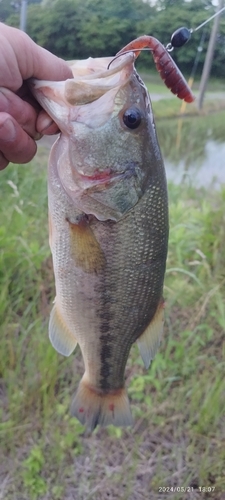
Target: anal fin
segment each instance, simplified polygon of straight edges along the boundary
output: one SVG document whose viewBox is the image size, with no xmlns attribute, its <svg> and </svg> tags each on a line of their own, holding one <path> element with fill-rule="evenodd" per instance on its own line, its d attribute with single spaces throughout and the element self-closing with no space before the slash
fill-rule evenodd
<svg viewBox="0 0 225 500">
<path fill-rule="evenodd" d="M 71 332 L 57 308 L 57 304 L 55 304 L 52 310 L 50 315 L 49 326 L 49 337 L 52 344 L 55 349 L 61 354 L 65 356 L 69 356 L 74 350 L 77 344 L 76 338 L 74 336 Z"/>
<path fill-rule="evenodd" d="M 160 343 L 163 331 L 164 317 L 164 301 L 162 300 L 159 305 L 153 318 L 150 323 L 146 329 L 138 339 L 137 342 L 142 359 L 146 369 L 149 368 L 151 362 L 154 358 Z"/>
</svg>

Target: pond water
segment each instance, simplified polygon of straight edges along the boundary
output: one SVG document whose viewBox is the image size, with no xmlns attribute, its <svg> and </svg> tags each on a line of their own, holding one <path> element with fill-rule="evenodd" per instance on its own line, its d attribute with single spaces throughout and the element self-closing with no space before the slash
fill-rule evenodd
<svg viewBox="0 0 225 500">
<path fill-rule="evenodd" d="M 177 184 L 183 182 L 187 182 L 198 187 L 204 186 L 218 188 L 223 183 L 225 183 L 225 112 L 223 112 L 207 116 L 177 119 L 158 120 L 156 123 L 157 133 L 165 164 L 167 178 Z"/>
</svg>

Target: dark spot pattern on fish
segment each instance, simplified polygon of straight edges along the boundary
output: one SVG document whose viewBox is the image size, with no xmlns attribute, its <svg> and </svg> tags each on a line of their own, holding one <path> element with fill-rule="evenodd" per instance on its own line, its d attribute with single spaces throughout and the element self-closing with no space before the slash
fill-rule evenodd
<svg viewBox="0 0 225 500">
<path fill-rule="evenodd" d="M 104 280 L 101 282 L 102 292 L 101 307 L 98 315 L 101 320 L 100 325 L 100 338 L 99 336 L 100 344 L 100 379 L 99 383 L 100 389 L 104 392 L 110 389 L 112 385 L 111 378 L 112 369 L 113 351 L 113 335 L 111 331 L 111 327 L 113 319 L 113 315 L 111 314 L 109 305 L 111 302 L 111 294 L 108 290 L 106 293 L 106 286 Z"/>
<path fill-rule="evenodd" d="M 111 386 L 110 381 L 108 380 L 110 377 L 111 369 L 111 365 L 109 361 L 107 360 L 111 359 L 112 355 L 112 349 L 109 344 L 104 344 L 101 346 L 100 357 L 100 367 L 101 365 L 100 372 L 100 382 L 99 384 L 102 391 L 110 390 Z"/>
<path fill-rule="evenodd" d="M 117 270 L 116 280 L 111 280 L 111 268 L 106 265 L 105 272 L 96 288 L 96 295 L 101 296 L 98 312 L 101 328 L 100 343 L 98 352 L 102 354 L 101 363 L 99 367 L 99 381 L 102 389 L 107 386 L 109 390 L 121 388 L 124 382 L 124 372 L 127 359 L 131 346 L 147 328 L 154 316 L 162 295 L 162 280 L 165 270 L 165 261 L 167 250 L 167 227 L 162 222 L 165 218 L 164 200 L 159 188 L 158 178 L 156 174 L 155 184 L 151 186 L 150 205 L 154 207 L 149 210 L 149 198 L 146 204 L 146 209 L 142 208 L 140 212 L 136 209 L 128 216 L 133 218 L 133 226 L 129 227 L 128 218 L 110 228 L 110 237 L 108 247 L 106 247 L 106 255 L 115 256 L 113 263 Z M 102 345 L 109 345 L 111 350 L 111 358 L 104 359 Z M 104 370 L 104 363 L 111 369 L 103 385 L 102 380 L 102 373 L 108 374 Z M 123 290 L 122 295 L 118 290 Z"/>
<path fill-rule="evenodd" d="M 104 335 L 104 333 L 108 333 L 109 329 L 109 323 L 105 322 L 106 323 L 102 323 L 100 329 L 100 330 Z M 105 336 L 101 336 L 100 339 L 104 337 Z M 107 335 L 106 338 L 108 338 Z"/>
</svg>

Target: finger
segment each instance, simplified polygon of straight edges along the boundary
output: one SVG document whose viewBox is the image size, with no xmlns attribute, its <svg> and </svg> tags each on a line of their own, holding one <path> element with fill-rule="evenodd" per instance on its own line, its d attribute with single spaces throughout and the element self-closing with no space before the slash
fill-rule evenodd
<svg viewBox="0 0 225 500">
<path fill-rule="evenodd" d="M 52 119 L 44 110 L 41 110 L 38 116 L 36 124 L 36 128 L 38 132 L 42 135 L 50 135 L 57 134 L 59 131 L 59 129 L 55 122 Z"/>
<path fill-rule="evenodd" d="M 15 163 L 28 163 L 34 156 L 36 152 L 37 147 L 35 142 L 22 128 L 11 116 L 6 113 L 0 113 L 0 150 L 4 156 L 7 161 Z"/>
<path fill-rule="evenodd" d="M 1 82 L 2 86 L 6 87 L 16 92 L 22 85 L 23 81 L 32 77 L 45 80 L 58 81 L 73 77 L 71 70 L 65 61 L 52 54 L 43 48 L 35 44 L 27 34 L 19 30 L 0 23 L 0 42 L 2 58 L 0 60 L 0 64 Z"/>
<path fill-rule="evenodd" d="M 7 161 L 3 154 L 0 151 L 0 170 L 3 170 L 9 163 L 9 161 Z"/>
<path fill-rule="evenodd" d="M 68 79 L 73 77 L 72 72 L 67 63 L 58 57 L 49 52 L 45 48 L 36 45 L 31 39 L 32 49 L 36 55 L 36 57 L 33 56 L 32 63 L 33 61 L 33 71 L 31 77 L 35 77 L 39 79 L 55 81 L 60 81 Z"/>
<path fill-rule="evenodd" d="M 12 116 L 19 124 L 23 129 L 28 134 L 34 139 L 36 140 L 40 138 L 40 134 L 36 131 L 36 123 L 38 112 L 32 105 L 23 100 L 17 95 L 13 92 L 5 88 L 0 87 L 0 111 L 8 114 Z"/>
</svg>

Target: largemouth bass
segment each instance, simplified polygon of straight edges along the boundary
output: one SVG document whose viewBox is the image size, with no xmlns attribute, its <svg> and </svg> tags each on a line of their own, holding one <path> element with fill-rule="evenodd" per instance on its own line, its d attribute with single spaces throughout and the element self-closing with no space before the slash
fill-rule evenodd
<svg viewBox="0 0 225 500">
<path fill-rule="evenodd" d="M 118 57 L 107 70 L 112 58 L 89 59 L 70 63 L 74 78 L 63 82 L 32 81 L 33 93 L 42 106 L 58 125 L 61 133 L 51 150 L 48 177 L 50 242 L 55 276 L 56 296 L 49 323 L 49 337 L 56 351 L 68 357 L 79 343 L 84 362 L 85 371 L 72 403 L 72 413 L 92 431 L 97 425 L 132 425 L 132 419 L 124 382 L 124 372 L 132 344 L 137 341 L 146 369 L 154 357 L 161 339 L 163 323 L 163 285 L 167 254 L 168 228 L 167 188 L 163 162 L 157 138 L 149 94 L 143 82 L 134 67 L 134 55 L 130 53 Z"/>
</svg>

